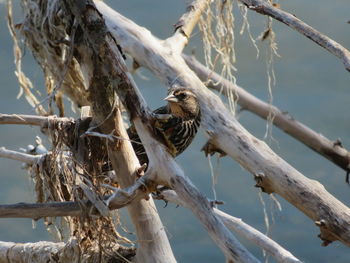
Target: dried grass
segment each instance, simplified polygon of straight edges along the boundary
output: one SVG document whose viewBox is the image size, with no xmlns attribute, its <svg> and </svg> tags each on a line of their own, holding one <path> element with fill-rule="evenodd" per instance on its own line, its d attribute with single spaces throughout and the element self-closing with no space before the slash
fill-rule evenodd
<svg viewBox="0 0 350 263">
<path fill-rule="evenodd" d="M 44 218 L 47 228 L 58 240 L 68 240 L 74 238 L 78 243 L 84 257 L 83 262 L 98 262 L 111 256 L 117 256 L 122 262 L 128 262 L 120 255 L 116 255 L 121 245 L 133 245 L 130 241 L 116 232 L 120 225 L 119 215 L 115 212 L 110 212 L 100 196 L 112 193 L 101 185 L 110 180 L 104 168 L 108 167 L 107 145 L 106 140 L 96 137 L 79 137 L 90 126 L 86 124 L 87 119 L 80 122 L 64 124 L 56 122 L 54 118 L 45 132 L 52 145 L 51 154 L 47 154 L 39 163 L 29 168 L 34 182 L 37 202 L 52 202 L 77 201 L 84 205 L 83 200 L 90 200 L 98 211 L 106 216 L 93 216 L 86 207 L 86 216 L 78 217 Z M 87 92 L 82 70 L 72 54 L 74 39 L 70 37 L 78 29 L 71 17 L 65 15 L 64 5 L 59 0 L 45 1 L 23 0 L 22 5 L 25 18 L 20 25 L 14 26 L 12 19 L 11 1 L 9 2 L 8 23 L 14 42 L 16 72 L 21 88 L 21 93 L 25 93 L 27 101 L 36 109 L 38 114 L 43 115 L 52 114 L 54 110 L 52 104 L 54 100 L 60 115 L 64 115 L 62 95 L 67 95 L 73 102 L 77 106 L 89 105 Z M 21 67 L 21 60 L 22 54 L 19 45 L 20 41 L 15 29 L 18 29 L 24 38 L 26 45 L 30 47 L 36 60 L 44 72 L 47 95 L 45 101 L 49 101 L 49 109 L 45 110 L 42 104 L 33 94 L 34 89 L 32 83 L 23 73 Z"/>
</svg>

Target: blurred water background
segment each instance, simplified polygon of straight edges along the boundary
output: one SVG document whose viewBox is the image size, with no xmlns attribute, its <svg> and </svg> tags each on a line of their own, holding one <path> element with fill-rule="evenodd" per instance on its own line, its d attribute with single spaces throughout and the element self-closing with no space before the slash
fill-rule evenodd
<svg viewBox="0 0 350 263">
<path fill-rule="evenodd" d="M 288 111 L 293 117 L 333 140 L 340 138 L 346 148 L 350 149 L 350 100 L 349 91 L 350 75 L 339 60 L 306 38 L 280 23 L 274 22 L 280 58 L 276 58 L 274 64 L 277 82 L 273 90 L 273 103 L 283 111 Z M 273 203 L 267 196 L 263 195 L 268 213 L 274 217 L 271 233 L 273 238 L 296 256 L 305 262 L 350 262 L 349 248 L 338 242 L 331 244 L 327 247 L 321 247 L 321 240 L 317 238 L 319 231 L 312 221 L 299 211 L 281 198 L 277 197 L 282 206 L 282 211 L 278 211 Z M 217 198 L 226 202 L 221 209 L 245 221 L 263 232 L 266 230 L 264 225 L 263 210 L 253 176 L 229 158 L 220 159 L 212 158 L 213 164 L 218 175 L 218 180 L 216 186 Z M 224 257 L 191 213 L 183 208 L 170 204 L 164 209 L 164 202 L 157 202 L 161 217 L 166 227 L 175 255 L 179 262 L 224 262 Z M 306 176 L 321 182 L 327 190 L 347 205 L 350 205 L 350 189 L 345 183 L 345 172 L 276 128 L 273 128 L 273 139 L 270 144 L 273 150 Z M 324 0 L 314 1 L 291 0 L 280 2 L 282 8 L 295 15 L 350 49 L 349 1 L 341 0 L 328 1 Z M 174 32 L 172 26 L 185 10 L 186 1 L 157 0 L 113 1 L 105 1 L 122 14 L 149 29 L 160 38 L 166 38 Z M 235 5 L 237 71 L 236 77 L 239 84 L 258 97 L 264 100 L 268 99 L 266 67 L 266 43 L 259 42 L 260 57 L 256 60 L 256 52 L 247 34 L 239 35 L 242 18 Z M 19 88 L 14 72 L 15 68 L 11 40 L 6 24 L 6 5 L 1 0 L 0 9 L 0 113 L 33 114 L 33 111 L 23 97 L 16 99 Z M 19 162 L 0 159 L 0 204 L 34 201 L 34 192 L 31 180 Z M 178 158 L 178 162 L 200 190 L 210 198 L 213 198 L 212 183 L 208 162 L 199 150 L 205 141 L 204 133 L 200 132 L 192 146 Z M 52 240 L 41 220 L 33 225 L 30 219 L 0 219 L 0 240 L 6 241 L 23 242 L 46 240 Z M 37 127 L 0 125 L 0 145 L 16 150 L 34 142 L 36 135 L 41 135 Z M 144 68 L 140 71 L 148 80 L 134 76 L 149 105 L 153 108 L 163 105 L 162 99 L 166 93 L 165 87 Z M 33 59 L 29 51 L 24 48 L 23 69 L 39 90 L 44 91 L 42 72 Z M 239 116 L 240 122 L 256 137 L 263 139 L 266 129 L 266 122 L 248 112 L 243 111 Z M 267 18 L 249 10 L 248 17 L 253 35 L 256 38 L 264 29 Z M 193 49 L 202 61 L 200 33 L 196 30 L 186 51 L 189 54 Z M 242 239 L 241 240 L 258 258 L 263 259 L 261 250 Z M 15 23 L 21 23 L 21 10 L 18 1 L 14 1 Z M 124 219 L 124 225 L 132 232 L 132 226 Z M 124 234 L 135 240 L 135 235 Z"/>
</svg>

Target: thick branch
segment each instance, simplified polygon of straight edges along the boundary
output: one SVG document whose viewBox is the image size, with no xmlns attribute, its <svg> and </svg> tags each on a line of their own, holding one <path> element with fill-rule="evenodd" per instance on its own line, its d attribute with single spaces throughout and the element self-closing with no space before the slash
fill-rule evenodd
<svg viewBox="0 0 350 263">
<path fill-rule="evenodd" d="M 223 252 L 228 260 L 232 260 L 240 262 L 258 262 L 258 260 L 244 247 L 238 241 L 228 230 L 220 219 L 215 214 L 209 201 L 205 198 L 185 175 L 182 169 L 177 164 L 167 151 L 164 151 L 164 146 L 156 142 L 149 133 L 145 132 L 142 128 L 143 125 L 141 120 L 137 119 L 134 122 L 139 135 L 146 149 L 147 155 L 150 161 L 150 166 L 147 173 L 153 173 L 156 180 L 166 183 L 173 189 L 175 190 L 181 201 L 186 203 L 188 207 L 200 221 L 214 241 Z"/>
<path fill-rule="evenodd" d="M 136 229 L 137 236 L 139 240 L 152 240 L 152 242 L 139 242 L 138 250 L 136 255 L 135 262 L 170 262 L 177 262 L 173 254 L 163 225 L 158 214 L 157 209 L 152 198 L 147 195 L 149 194 L 145 192 L 143 196 L 135 197 L 135 201 L 131 203 L 127 206 L 131 219 Z M 121 187 L 125 187 L 134 185 L 137 178 L 143 175 L 146 166 L 139 168 L 140 164 L 129 140 L 122 140 L 118 142 L 118 149 L 115 151 L 109 151 L 109 155 L 116 174 Z M 117 110 L 115 117 L 115 131 L 117 135 L 123 138 L 128 138 L 128 136 L 119 110 Z M 142 181 L 141 189 L 152 189 L 152 182 L 148 181 L 148 183 L 145 182 L 145 175 L 138 182 Z M 139 197 L 146 197 L 149 200 L 142 199 Z M 112 205 L 116 201 L 112 199 Z"/>
<path fill-rule="evenodd" d="M 79 247 L 77 243 L 73 246 L 66 247 L 66 244 L 63 242 L 49 242 L 45 241 L 33 243 L 24 243 L 4 242 L 0 241 L 0 262 L 35 262 L 31 260 L 34 259 L 37 263 L 52 262 L 64 262 L 57 259 L 65 259 L 70 261 L 68 262 L 79 262 Z"/>
<path fill-rule="evenodd" d="M 254 175 L 259 182 L 258 185 L 268 192 L 275 192 L 299 209 L 316 222 L 324 222 L 320 225 L 322 239 L 327 243 L 335 240 L 339 240 L 350 247 L 350 209 L 325 190 L 319 182 L 307 178 L 272 151 L 264 142 L 257 139 L 244 129 L 226 108 L 218 97 L 207 89 L 197 76 L 190 70 L 182 58 L 177 54 L 172 52 L 157 39 L 151 35 L 149 31 L 137 25 L 110 8 L 102 2 L 96 1 L 96 5 L 104 16 L 111 32 L 125 51 L 138 60 L 139 64 L 148 68 L 167 85 L 177 85 L 194 91 L 199 99 L 203 115 L 202 125 L 215 145 L 220 148 Z"/>
<path fill-rule="evenodd" d="M 259 247 L 265 250 L 269 254 L 275 258 L 279 262 L 288 262 L 292 263 L 301 262 L 288 251 L 282 247 L 277 243 L 262 233 L 251 226 L 242 221 L 242 219 L 234 217 L 225 213 L 218 209 L 214 207 L 214 213 L 221 218 L 225 225 L 229 228 Z M 176 193 L 171 190 L 165 190 L 158 195 L 158 199 L 161 199 L 186 207 L 187 203 L 180 200 Z"/>
<path fill-rule="evenodd" d="M 289 13 L 271 5 L 269 1 L 257 0 L 238 0 L 243 3 L 250 9 L 264 15 L 267 15 L 283 23 L 297 31 L 313 41 L 340 59 L 341 59 L 347 71 L 350 71 L 350 51 L 332 39 L 316 30 L 293 15 Z"/>
<path fill-rule="evenodd" d="M 234 84 L 223 78 L 218 74 L 212 71 L 200 63 L 192 56 L 183 55 L 186 62 L 202 81 L 206 83 L 207 87 L 214 89 L 220 92 L 222 91 L 227 94 L 232 94 L 236 96 L 237 102 L 244 110 L 247 110 L 252 112 L 264 119 L 271 118 L 272 123 L 316 152 L 328 159 L 346 171 L 349 171 L 350 167 L 350 153 L 339 143 L 328 139 L 322 135 L 314 131 L 305 125 L 299 122 L 289 115 L 283 112 L 276 107 L 261 100 L 251 94 L 239 86 Z"/>
<path fill-rule="evenodd" d="M 82 261 L 80 257 L 83 252 L 81 251 L 79 242 L 75 239 L 70 239 L 67 243 L 61 242 L 52 242 L 42 241 L 34 243 L 22 243 L 6 242 L 0 241 L 0 262 L 32 263 L 63 262 L 82 262 L 89 263 L 100 262 L 101 257 L 99 248 L 94 248 L 95 251 L 89 251 L 94 253 L 91 253 L 88 258 L 86 256 Z M 128 258 L 134 255 L 134 248 L 128 248 L 116 245 L 113 249 L 114 255 L 108 255 L 115 258 L 113 262 L 125 262 L 125 260 L 116 261 L 116 258 Z M 109 258 L 106 258 L 105 261 L 108 262 Z"/>
</svg>

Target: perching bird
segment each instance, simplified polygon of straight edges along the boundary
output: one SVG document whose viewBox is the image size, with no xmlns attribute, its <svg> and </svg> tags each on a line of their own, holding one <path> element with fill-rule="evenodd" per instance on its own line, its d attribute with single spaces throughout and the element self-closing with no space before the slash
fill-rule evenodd
<svg viewBox="0 0 350 263">
<path fill-rule="evenodd" d="M 155 133 L 163 138 L 169 152 L 174 157 L 175 157 L 182 153 L 190 144 L 195 136 L 200 125 L 201 115 L 199 104 L 196 95 L 191 91 L 181 88 L 170 90 L 169 94 L 165 99 L 168 103 L 167 105 L 157 109 L 153 112 L 155 117 Z M 128 129 L 128 134 L 130 138 L 136 154 L 141 164 L 148 163 L 148 158 L 140 139 L 136 132 L 135 128 L 133 126 Z"/>
</svg>

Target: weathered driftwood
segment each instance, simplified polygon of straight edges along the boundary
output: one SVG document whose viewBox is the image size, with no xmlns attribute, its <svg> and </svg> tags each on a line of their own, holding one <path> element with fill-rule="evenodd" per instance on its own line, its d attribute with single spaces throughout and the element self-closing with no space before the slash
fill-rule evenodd
<svg viewBox="0 0 350 263">
<path fill-rule="evenodd" d="M 223 78 L 218 74 L 209 69 L 196 60 L 193 56 L 182 55 L 188 65 L 206 85 L 208 87 L 223 93 L 226 94 L 229 92 L 234 96 L 238 103 L 244 110 L 248 110 L 262 118 L 266 119 L 271 118 L 272 123 L 290 135 L 343 169 L 347 172 L 350 171 L 350 153 L 342 145 L 340 141 L 332 141 L 325 137 L 321 134 L 314 131 L 305 125 L 297 121 L 290 115 L 281 111 L 276 107 L 261 100 L 251 94 L 241 87 Z"/>
<path fill-rule="evenodd" d="M 144 199 L 138 198 L 132 202 L 127 206 L 130 217 L 135 227 L 138 240 L 138 247 L 135 259 L 133 260 L 136 262 L 150 262 L 148 263 L 157 262 L 176 262 L 175 258 L 173 254 L 163 225 L 158 214 L 157 209 L 152 198 L 144 195 L 140 197 L 147 197 L 148 201 Z M 128 187 L 132 187 L 138 177 L 143 175 L 143 170 L 139 169 L 140 165 L 129 140 L 120 140 L 117 144 L 117 149 L 109 151 L 109 156 L 112 162 L 112 165 L 122 188 Z M 128 136 L 119 110 L 117 110 L 115 116 L 115 132 L 119 137 L 128 138 Z M 114 195 L 109 199 L 111 207 L 115 202 L 116 196 Z M 144 189 L 146 184 L 141 184 L 138 189 Z M 150 190 L 151 189 L 146 189 L 146 195 Z M 118 194 L 121 190 L 116 190 Z"/>
<path fill-rule="evenodd" d="M 90 94 L 89 98 L 92 106 L 92 111 L 93 121 L 102 132 L 108 134 L 115 130 L 127 139 L 126 131 L 122 129 L 120 113 L 113 110 L 114 94 L 113 89 L 115 89 L 125 81 L 127 84 L 126 66 L 122 64 L 124 61 L 121 54 L 119 58 L 122 62 L 115 65 L 115 67 L 109 67 L 105 57 L 106 53 L 100 55 L 101 49 L 97 48 L 101 43 L 101 38 L 94 38 L 75 45 L 76 50 L 76 54 L 79 54 L 79 58 L 75 58 L 83 69 L 84 82 Z M 163 225 L 155 208 L 153 201 L 146 202 L 143 200 L 138 200 L 130 205 L 129 212 L 131 218 L 135 226 L 140 244 L 135 258 L 136 262 L 175 262 L 175 260 Z M 110 143 L 108 153 L 109 159 L 114 170 L 118 174 L 119 182 L 124 186 L 130 185 L 135 180 L 130 176 L 135 176 L 140 166 L 129 142 L 125 140 L 118 142 Z M 67 0 L 67 7 L 72 8 L 72 12 L 76 17 L 76 22 L 86 29 L 85 23 L 91 26 L 98 28 L 99 24 L 94 24 L 96 16 L 96 12 L 89 12 L 92 10 L 85 9 L 85 2 L 81 1 L 82 6 Z M 95 32 L 95 28 L 88 28 L 95 33 L 92 35 L 95 37 L 103 36 L 103 32 Z M 113 46 L 114 52 L 119 52 L 115 42 L 113 42 Z M 113 208 L 115 196 L 108 201 Z M 119 190 L 118 194 L 124 195 L 128 198 L 131 196 Z M 86 33 L 85 38 L 92 37 Z M 90 49 L 89 43 L 95 48 Z M 139 188 L 131 190 L 137 191 Z"/>
<path fill-rule="evenodd" d="M 334 40 L 323 34 L 318 31 L 295 16 L 272 5 L 272 3 L 268 1 L 258 0 L 238 0 L 250 9 L 264 15 L 267 15 L 283 23 L 302 34 L 316 43 L 320 46 L 324 48 L 332 54 L 341 59 L 347 71 L 350 71 L 350 51 L 345 48 Z"/>
<path fill-rule="evenodd" d="M 35 220 L 46 217 L 71 216 L 81 216 L 89 213 L 85 211 L 83 207 L 88 208 L 88 203 L 84 204 L 80 204 L 77 202 L 72 201 L 70 202 L 61 202 L 53 203 L 55 202 L 47 203 L 20 203 L 8 205 L 0 205 L 0 218 L 30 218 Z M 120 204 L 125 204 L 125 198 L 120 200 Z M 90 209 L 92 208 L 90 205 Z"/>
<path fill-rule="evenodd" d="M 126 66 L 113 38 L 108 32 L 104 26 L 104 20 L 98 11 L 91 8 L 92 2 L 87 9 L 85 1 L 67 1 L 68 7 L 76 17 L 79 18 L 78 22 L 82 29 L 85 37 L 86 43 L 84 50 L 88 49 L 90 54 L 96 57 L 94 61 L 102 61 L 104 64 L 98 65 L 101 73 L 108 76 L 120 99 L 128 110 L 134 123 L 138 133 L 146 149 L 150 162 L 150 166 L 147 172 L 153 176 L 150 178 L 158 183 L 163 183 L 174 188 L 179 197 L 187 201 L 191 210 L 198 218 L 204 226 L 210 235 L 226 256 L 228 260 L 243 262 L 257 262 L 259 261 L 243 247 L 218 218 L 214 215 L 209 203 L 192 184 L 162 145 L 150 135 L 150 130 L 149 126 L 145 126 L 144 122 L 149 121 L 150 112 L 139 93 L 133 81 L 126 73 Z M 83 65 L 85 62 L 82 58 L 79 65 Z"/>
<path fill-rule="evenodd" d="M 0 217 L 21 218 L 27 218 L 38 219 L 42 217 L 56 216 L 86 216 L 90 214 L 98 215 L 97 211 L 93 210 L 93 206 L 87 201 L 83 203 L 75 202 L 46 203 L 38 204 L 39 203 L 31 204 L 22 203 L 11 205 L 0 205 Z M 229 215 L 216 208 L 213 208 L 215 214 L 221 218 L 227 227 L 258 246 L 263 249 L 269 254 L 275 258 L 280 262 L 300 262 L 293 255 L 271 239 L 254 228 L 245 223 L 240 219 Z M 109 197 L 110 209 L 116 209 L 132 205 L 134 200 L 138 200 L 144 197 L 146 193 L 139 189 L 143 187 L 144 188 L 152 187 L 152 182 L 146 179 L 141 183 L 136 183 L 128 188 L 116 190 L 115 194 Z M 187 203 L 178 198 L 177 194 L 172 190 L 167 190 L 162 192 L 157 197 L 157 199 L 162 199 L 186 207 Z"/>
<path fill-rule="evenodd" d="M 212 143 L 225 152 L 239 163 L 255 176 L 258 185 L 265 191 L 269 193 L 275 192 L 295 206 L 313 220 L 320 228 L 321 232 L 320 236 L 326 244 L 337 239 L 350 247 L 350 209 L 326 191 L 324 187 L 317 181 L 308 179 L 281 158 L 268 147 L 265 142 L 259 140 L 246 131 L 225 107 L 218 97 L 207 89 L 201 81 L 188 67 L 180 55 L 170 49 L 170 45 L 164 45 L 146 29 L 137 25 L 109 7 L 103 2 L 95 1 L 96 5 L 105 18 L 110 31 L 121 46 L 123 50 L 133 57 L 140 65 L 148 68 L 161 80 L 169 86 L 176 85 L 185 87 L 194 91 L 198 96 L 203 115 L 202 125 L 210 137 Z"/>
<path fill-rule="evenodd" d="M 251 226 L 245 223 L 242 219 L 234 217 L 214 207 L 215 214 L 219 216 L 227 227 L 266 251 L 270 255 L 275 258 L 279 262 L 287 262 L 291 263 L 302 262 L 299 260 L 288 251 L 271 239 L 262 233 Z M 186 207 L 187 205 L 186 203 L 179 199 L 175 191 L 171 190 L 166 190 L 160 192 L 157 197 L 160 199 L 180 205 Z"/>
<path fill-rule="evenodd" d="M 89 200 L 79 202 L 73 201 L 61 202 L 39 203 L 21 203 L 6 205 L 0 205 L 0 218 L 30 218 L 35 220 L 46 217 L 71 216 L 78 216 L 99 215 L 98 211 L 94 208 L 94 206 Z M 103 197 L 111 210 L 118 209 L 130 205 L 132 202 L 137 201 L 147 196 L 149 192 L 145 189 L 145 185 L 151 186 L 152 182 L 143 177 L 131 185 L 122 189 L 116 189 L 113 195 Z"/>
<path fill-rule="evenodd" d="M 52 116 L 43 116 L 15 114 L 1 114 L 0 112 L 0 124 L 15 124 L 28 125 L 32 125 L 44 127 L 48 127 L 50 124 L 50 122 L 62 122 L 66 123 L 73 120 L 71 118 Z"/>
<path fill-rule="evenodd" d="M 202 12 L 207 8 L 211 1 L 212 0 L 195 0 L 189 4 L 188 4 L 186 12 L 181 16 L 177 23 L 174 24 L 175 34 L 171 37 L 167 39 L 165 45 L 170 45 L 173 51 L 179 54 L 181 53 L 183 49 L 187 44 L 193 30 L 201 16 Z"/>
<path fill-rule="evenodd" d="M 71 239 L 68 243 L 60 242 L 53 242 L 43 241 L 32 243 L 22 243 L 6 242 L 0 241 L 0 262 L 34 263 L 40 263 L 55 262 L 59 263 L 74 262 L 82 262 L 81 258 L 82 252 L 79 247 L 78 243 L 75 239 Z M 134 254 L 134 248 L 128 248 L 115 246 L 114 252 L 117 254 L 112 256 L 119 255 L 121 261 L 113 261 L 116 262 L 126 262 L 121 258 L 128 258 Z M 87 258 L 83 258 L 83 262 L 93 263 L 99 261 L 100 256 L 100 252 L 97 247 L 95 252 Z"/>
<path fill-rule="evenodd" d="M 66 246 L 65 242 L 49 242 L 45 241 L 33 243 L 24 243 L 4 242 L 0 241 L 0 262 L 23 262 L 31 263 L 52 262 L 55 258 L 59 260 L 56 262 L 69 262 L 78 262 L 79 254 L 79 248 L 77 244 L 70 246 Z"/>
<path fill-rule="evenodd" d="M 30 164 L 34 164 L 38 162 L 43 156 L 41 155 L 33 155 L 25 153 L 15 151 L 6 149 L 5 147 L 0 147 L 0 157 L 19 161 Z"/>
<path fill-rule="evenodd" d="M 152 189 L 152 183 L 143 176 L 136 184 L 134 181 L 135 176 L 129 176 L 131 172 L 123 166 L 129 166 L 133 164 L 138 165 L 137 159 L 133 160 L 132 158 L 136 158 L 132 150 L 124 144 L 128 144 L 128 140 L 122 140 L 118 146 L 118 150 L 110 154 L 115 154 L 119 161 L 117 173 L 123 189 L 116 189 L 114 195 L 108 197 L 108 201 L 110 209 L 117 209 L 125 206 L 129 209 L 132 220 L 142 220 L 141 224 L 135 223 L 136 227 L 152 222 L 157 228 L 159 225 L 155 219 L 149 220 L 144 220 L 152 215 L 147 211 L 143 213 L 144 207 L 139 205 L 139 202 L 133 202 L 140 199 L 140 202 L 153 202 L 152 200 L 146 201 L 141 199 L 148 195 L 147 189 Z M 35 220 L 45 217 L 72 216 L 86 216 L 91 214 L 98 215 L 98 212 L 90 201 L 84 202 L 66 202 L 40 203 L 31 204 L 25 203 L 21 203 L 10 205 L 0 205 L 0 218 L 31 218 Z M 284 262 L 300 262 L 289 253 L 272 240 L 250 226 L 246 224 L 241 220 L 226 214 L 215 208 L 214 211 L 222 219 L 226 226 L 261 247 L 278 260 Z M 154 261 L 154 255 L 142 255 L 142 251 L 156 251 L 156 249 L 140 249 L 144 245 L 149 246 L 158 245 L 153 242 L 141 242 L 136 255 L 145 263 L 150 256 Z M 177 196 L 175 192 L 169 190 L 162 193 L 166 200 L 185 206 Z M 115 119 L 117 125 L 116 133 L 119 137 L 126 138 L 127 136 L 122 122 L 116 120 L 122 120 L 119 117 Z M 147 235 L 143 232 L 150 227 L 143 227 L 137 230 L 137 235 L 140 240 L 146 240 Z M 19 118 L 24 119 L 22 115 L 10 117 L 10 122 L 13 123 L 12 118 L 16 121 Z M 34 122 L 37 125 L 47 124 L 41 120 L 48 117 L 40 117 L 40 122 Z M 130 170 L 137 171 L 137 167 Z M 21 124 L 29 124 L 26 122 L 21 122 Z M 31 119 L 36 116 L 30 116 L 29 119 Z M 161 258 L 165 259 L 164 254 Z M 124 185 L 129 186 L 126 189 Z M 161 255 L 165 253 L 157 253 Z"/>
</svg>

